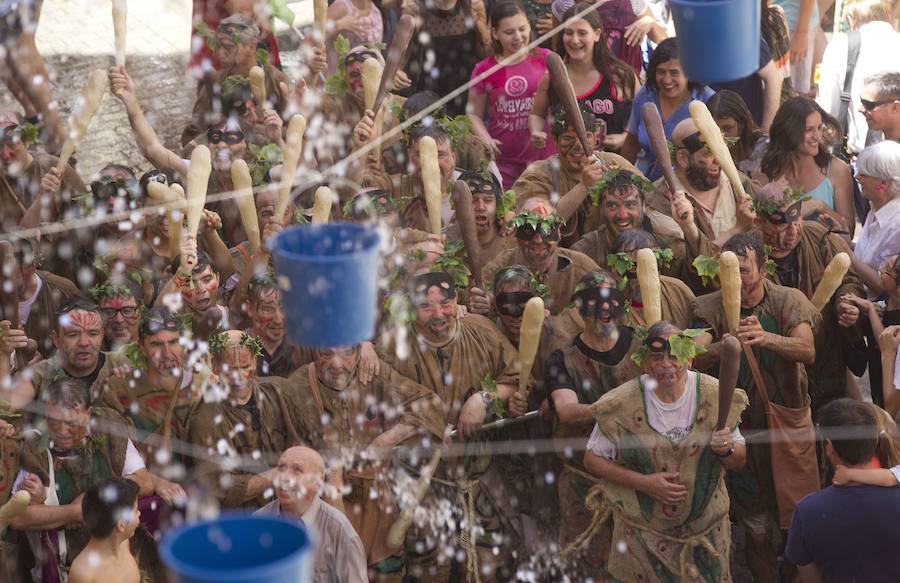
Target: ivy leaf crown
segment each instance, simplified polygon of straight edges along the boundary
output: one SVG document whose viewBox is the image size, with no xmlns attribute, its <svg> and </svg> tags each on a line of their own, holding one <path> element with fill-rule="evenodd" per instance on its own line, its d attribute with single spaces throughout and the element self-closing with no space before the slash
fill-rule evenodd
<svg viewBox="0 0 900 583">
<path fill-rule="evenodd" d="M 464 288 L 468 286 L 469 278 L 472 274 L 466 262 L 467 254 L 463 241 L 458 240 L 445 242 L 443 252 L 429 270 L 432 272 L 446 272 L 452 276 L 455 285 L 460 288 Z"/>
<path fill-rule="evenodd" d="M 522 210 L 511 219 L 510 224 L 514 229 L 526 225 L 531 226 L 534 230 L 547 234 L 551 233 L 554 228 L 565 224 L 565 220 L 555 211 L 547 215 L 541 215 L 537 212 L 526 210 Z"/>
<path fill-rule="evenodd" d="M 215 357 L 219 357 L 228 344 L 229 338 L 228 332 L 219 326 L 209 335 L 208 346 L 209 353 Z M 263 347 L 260 339 L 245 332 L 242 332 L 239 344 L 239 346 L 249 349 L 254 356 L 261 356 L 263 351 Z"/>
<path fill-rule="evenodd" d="M 615 185 L 623 172 L 630 174 L 630 181 L 641 193 L 646 194 L 653 191 L 654 188 L 652 182 L 638 174 L 632 173 L 626 169 L 620 168 L 613 168 L 604 172 L 599 179 L 588 191 L 588 193 L 594 206 L 599 205 L 601 196 L 609 187 Z"/>
<path fill-rule="evenodd" d="M 811 197 L 799 188 L 786 187 L 783 192 L 783 197 L 779 200 L 771 198 L 762 199 L 757 197 L 751 202 L 751 208 L 754 212 L 763 214 L 768 216 L 777 212 L 783 208 L 792 204 L 798 201 L 802 202 L 810 199 Z"/>
<path fill-rule="evenodd" d="M 669 336 L 668 340 L 670 348 L 670 353 L 680 364 L 684 365 L 697 356 L 706 352 L 706 348 L 696 343 L 694 339 L 709 331 L 709 328 L 690 328 Z M 640 326 L 635 329 L 635 340 L 641 345 L 630 356 L 631 360 L 638 366 L 643 366 L 649 350 L 644 343 L 648 337 L 648 329 Z"/>
<path fill-rule="evenodd" d="M 333 94 L 348 93 L 349 87 L 346 81 L 346 58 L 351 49 L 349 39 L 342 34 L 338 34 L 333 43 L 334 52 L 338 55 L 337 71 L 326 79 L 326 93 Z M 361 46 L 372 51 L 383 51 L 386 47 L 385 43 L 364 43 Z"/>
</svg>

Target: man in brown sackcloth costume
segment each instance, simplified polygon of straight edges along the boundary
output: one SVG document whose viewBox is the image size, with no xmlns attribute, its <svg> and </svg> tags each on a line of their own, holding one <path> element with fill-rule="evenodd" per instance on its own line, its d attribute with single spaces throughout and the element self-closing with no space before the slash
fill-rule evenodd
<svg viewBox="0 0 900 583">
<path fill-rule="evenodd" d="M 458 316 L 456 293 L 452 277 L 447 272 L 433 272 L 416 276 L 410 284 L 410 298 L 415 319 L 409 327 L 409 339 L 393 337 L 379 343 L 384 361 L 404 376 L 433 390 L 444 404 L 444 422 L 458 427 L 461 437 L 469 442 L 465 458 L 447 460 L 438 467 L 423 504 L 432 518 L 428 525 L 414 525 L 407 535 L 407 576 L 414 581 L 455 581 L 472 576 L 504 578 L 503 572 L 522 534 L 516 531 L 515 518 L 508 510 L 499 475 L 491 469 L 490 458 L 473 438 L 485 420 L 489 410 L 499 413 L 501 402 L 510 416 L 521 416 L 525 411 L 525 397 L 516 393 L 518 378 L 515 351 L 488 319 L 478 315 Z M 455 548 L 465 556 L 465 567 L 446 554 L 447 548 Z M 448 532 L 448 523 L 461 525 Z"/>
<path fill-rule="evenodd" d="M 157 464 L 158 459 L 171 459 L 177 462 L 182 461 L 181 453 L 172 451 L 172 442 L 186 442 L 191 418 L 199 406 L 202 397 L 192 382 L 200 374 L 193 374 L 186 366 L 186 348 L 183 342 L 184 326 L 179 318 L 163 308 L 152 308 L 141 318 L 136 345 L 129 350 L 133 371 L 125 378 L 110 376 L 106 382 L 99 400 L 104 406 L 114 410 L 131 422 L 138 431 L 136 444 L 151 467 L 158 473 L 176 477 L 164 471 L 172 466 L 167 463 Z M 182 491 L 179 486 L 161 478 L 155 489 L 165 501 L 172 503 Z M 161 449 L 171 453 L 159 458 L 156 453 Z"/>
<path fill-rule="evenodd" d="M 569 247 L 586 234 L 597 229 L 603 222 L 600 207 L 593 202 L 588 192 L 602 176 L 604 172 L 613 167 L 625 169 L 637 175 L 642 175 L 631 163 L 617 154 L 596 150 L 587 155 L 561 109 L 556 110 L 551 128 L 552 137 L 558 153 L 530 164 L 511 187 L 515 192 L 518 204 L 527 199 L 538 197 L 553 201 L 557 212 L 565 222 L 565 228 L 561 234 L 563 246 Z M 599 128 L 593 111 L 582 104 L 581 111 L 587 130 L 588 141 L 597 147 L 596 139 Z"/>
<path fill-rule="evenodd" d="M 296 392 L 285 380 L 277 377 L 255 377 L 256 360 L 260 352 L 259 340 L 241 331 L 232 330 L 213 334 L 210 338 L 210 352 L 213 357 L 213 368 L 219 379 L 218 393 L 211 396 L 220 399 L 202 403 L 192 418 L 189 429 L 189 442 L 207 450 L 207 455 L 196 459 L 193 473 L 218 499 L 224 508 L 261 507 L 270 496 L 275 463 L 280 452 L 294 445 L 311 444 L 318 449 L 321 444 L 319 438 L 323 433 L 318 411 L 301 409 Z"/>
<path fill-rule="evenodd" d="M 20 223 L 43 190 L 45 176 L 51 176 L 57 188 L 49 191 L 52 201 L 48 208 L 54 211 L 44 220 L 52 220 L 61 215 L 75 197 L 83 195 L 87 189 L 77 172 L 67 164 L 61 174 L 56 171 L 57 157 L 29 149 L 37 136 L 37 128 L 25 123 L 17 113 L 3 110 L 0 114 L 0 226 L 6 231 Z M 35 215 L 30 226 L 36 226 L 41 217 Z"/>
<path fill-rule="evenodd" d="M 800 211 L 802 200 L 781 183 L 770 183 L 756 193 L 754 203 L 757 213 L 756 224 L 764 244 L 771 247 L 771 258 L 775 264 L 775 271 L 770 278 L 778 284 L 799 289 L 807 298 L 811 298 L 820 282 L 825 268 L 835 255 L 845 249 L 846 245 L 837 234 L 830 233 L 828 228 L 817 222 L 803 221 Z M 807 365 L 813 419 L 818 408 L 831 400 L 853 395 L 848 393 L 847 370 L 843 355 L 845 346 L 860 340 L 862 333 L 858 325 L 859 308 L 842 298 L 847 294 L 865 297 L 859 277 L 851 267 L 844 277 L 842 283 L 821 312 L 822 319 L 815 336 L 815 362 Z"/>
<path fill-rule="evenodd" d="M 652 209 L 647 208 L 644 201 L 645 191 L 652 189 L 652 184 L 641 176 L 622 169 L 614 168 L 604 173 L 600 180 L 590 190 L 591 200 L 601 208 L 602 223 L 593 231 L 587 233 L 579 240 L 571 246 L 572 250 L 584 253 L 605 269 L 609 269 L 607 259 L 616 236 L 628 229 L 642 229 L 654 235 L 659 242 L 660 247 L 672 249 L 673 255 L 671 262 L 661 273 L 675 277 L 681 277 L 684 266 L 685 248 L 684 237 L 680 227 L 671 217 Z"/>
<path fill-rule="evenodd" d="M 360 346 L 353 346 L 314 350 L 315 360 L 297 370 L 288 381 L 304 409 L 328 418 L 323 425 L 324 455 L 345 468 L 343 482 L 351 491 L 343 500 L 345 513 L 362 539 L 368 563 L 376 581 L 401 581 L 404 574 L 403 555 L 388 548 L 385 535 L 397 515 L 396 507 L 387 477 L 390 466 L 390 451 L 392 447 L 417 434 L 430 434 L 432 441 L 441 441 L 444 436 L 444 405 L 431 390 L 402 376 L 388 365 L 381 363 L 379 372 L 370 383 L 362 384 L 359 374 Z"/>
<path fill-rule="evenodd" d="M 607 570 L 615 580 L 657 583 L 672 581 L 696 581 L 724 583 L 731 581 L 729 558 L 731 542 L 728 499 L 723 470 L 737 470 L 745 464 L 746 449 L 737 424 L 747 401 L 746 393 L 736 388 L 724 428 L 717 430 L 719 382 L 714 378 L 690 369 L 693 357 L 703 349 L 691 339 L 696 330 L 684 331 L 664 319 L 650 327 L 642 347 L 633 355 L 645 373 L 607 393 L 590 407 L 596 424 L 584 457 L 586 470 L 601 479 L 588 496 L 588 504 L 596 513 L 591 527 L 598 528 L 611 517 L 613 547 L 609 553 Z"/>
<path fill-rule="evenodd" d="M 36 560 L 30 579 L 36 582 L 60 579 L 91 537 L 82 524 L 82 496 L 90 486 L 113 476 L 121 476 L 132 480 L 140 486 L 140 494 L 147 495 L 154 493 L 152 477 L 145 467 L 143 460 L 128 436 L 128 423 L 114 412 L 100 407 L 91 407 L 87 387 L 79 380 L 67 378 L 53 382 L 42 395 L 46 408 L 46 433 L 25 441 L 22 452 L 22 466 L 13 489 L 22 485 L 34 495 L 32 501 L 23 514 L 12 520 L 10 527 L 21 532 L 20 543 L 29 545 Z M 134 540 L 139 548 L 132 547 L 144 576 L 154 579 L 163 576 L 152 537 L 145 530 Z"/>
<path fill-rule="evenodd" d="M 688 118 L 678 123 L 672 133 L 671 141 L 675 149 L 673 162 L 676 177 L 679 184 L 675 186 L 684 197 L 677 195 L 673 198 L 664 179 L 657 181 L 656 190 L 647 196 L 647 206 L 675 219 L 684 232 L 687 251 L 686 261 L 689 266 L 696 255 L 713 255 L 711 244 L 720 245 L 732 235 L 748 231 L 752 228 L 753 214 L 750 208 L 751 200 L 738 200 L 739 195 L 733 189 L 729 180 L 723 179 L 721 168 L 704 141 L 692 119 Z M 744 190 L 752 196 L 753 189 L 748 177 L 741 177 Z"/>
<path fill-rule="evenodd" d="M 593 271 L 583 276 L 573 295 L 573 301 L 585 323 L 584 331 L 566 346 L 553 352 L 545 365 L 545 383 L 550 395 L 551 408 L 556 412 L 555 438 L 566 440 L 589 437 L 593 423 L 590 406 L 604 394 L 636 376 L 639 370 L 627 356 L 637 345 L 633 328 L 620 324 L 626 308 L 625 297 L 610 274 L 604 271 Z M 597 480 L 585 471 L 580 455 L 560 454 L 564 468 L 557 478 L 561 521 L 559 541 L 563 548 L 572 543 L 591 523 L 591 513 L 584 504 L 589 490 Z M 610 529 L 606 528 L 596 534 L 570 565 L 578 577 L 589 577 L 601 582 L 606 575 L 605 568 L 610 545 Z"/>
<path fill-rule="evenodd" d="M 723 247 L 723 251 L 732 251 L 737 255 L 741 274 L 741 320 L 734 334 L 751 349 L 759 368 L 759 378 L 753 371 L 746 355 L 742 353 L 737 385 L 746 389 L 750 399 L 750 405 L 741 424 L 742 429 L 756 433 L 753 437 L 748 436 L 748 463 L 746 467 L 729 475 L 728 483 L 734 515 L 746 534 L 746 560 L 757 583 L 778 580 L 778 556 L 783 548 L 784 540 L 779 540 L 789 526 L 794 504 L 807 494 L 819 489 L 818 472 L 805 366 L 817 359 L 812 334 L 820 318 L 813 306 L 799 290 L 778 285 L 766 279 L 763 244 L 754 234 L 732 236 Z M 721 290 L 696 298 L 693 307 L 698 326 L 709 326 L 717 342 L 727 331 L 723 305 L 723 294 Z M 716 362 L 720 346 L 716 341 L 708 355 L 701 356 L 703 369 Z M 794 431 L 782 442 L 772 442 L 784 424 Z M 786 499 L 780 491 L 785 486 L 790 486 L 790 497 Z"/>
<path fill-rule="evenodd" d="M 522 265 L 528 268 L 542 284 L 548 287 L 546 306 L 553 315 L 559 314 L 569 302 L 572 292 L 580 279 L 587 272 L 599 267 L 584 254 L 560 247 L 560 232 L 563 226 L 562 220 L 546 199 L 530 198 L 524 202 L 521 212 L 513 218 L 512 224 L 516 229 L 517 246 L 505 250 L 484 267 L 481 281 L 492 282 L 496 271 L 503 266 Z M 468 307 L 473 313 L 486 314 L 490 309 L 490 294 L 478 288 L 471 288 Z"/>
<path fill-rule="evenodd" d="M 246 296 L 246 311 L 250 322 L 246 332 L 252 336 L 259 338 L 262 350 L 257 360 L 257 376 L 274 376 L 287 378 L 303 364 L 309 362 L 310 355 L 292 342 L 286 335 L 286 325 L 282 292 L 271 274 L 266 273 L 252 276 Z"/>
<path fill-rule="evenodd" d="M 504 218 L 515 202 L 502 191 L 499 181 L 490 171 L 483 171 L 465 171 L 457 178 L 466 182 L 472 194 L 472 206 L 479 245 L 481 249 L 481 260 L 485 265 L 503 251 L 515 245 L 515 238 L 507 236 Z M 447 241 L 458 241 L 463 239 L 458 224 L 455 222 L 447 228 Z"/>
</svg>

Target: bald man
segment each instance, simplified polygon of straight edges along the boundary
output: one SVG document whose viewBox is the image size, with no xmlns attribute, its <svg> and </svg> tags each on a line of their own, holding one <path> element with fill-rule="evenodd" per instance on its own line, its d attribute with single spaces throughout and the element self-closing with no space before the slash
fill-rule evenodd
<svg viewBox="0 0 900 583">
<path fill-rule="evenodd" d="M 323 502 L 320 496 L 325 479 L 325 465 L 321 456 L 314 449 L 299 446 L 286 449 L 279 459 L 274 480 L 276 499 L 259 509 L 255 514 L 277 515 L 302 521 L 316 543 L 313 583 L 364 583 L 368 581 L 366 559 L 362 541 L 349 521 L 342 512 Z"/>
</svg>

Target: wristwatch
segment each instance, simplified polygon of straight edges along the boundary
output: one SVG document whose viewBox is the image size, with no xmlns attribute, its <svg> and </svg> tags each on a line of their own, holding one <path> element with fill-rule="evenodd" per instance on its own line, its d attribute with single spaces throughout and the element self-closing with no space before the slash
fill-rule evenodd
<svg viewBox="0 0 900 583">
<path fill-rule="evenodd" d="M 726 458 L 731 456 L 734 452 L 735 450 L 733 442 L 728 452 L 724 454 L 720 454 L 713 451 L 714 455 L 715 455 L 720 458 Z"/>
<path fill-rule="evenodd" d="M 495 395 L 491 392 L 481 390 L 479 393 L 486 407 L 489 408 L 495 399 Z"/>
</svg>

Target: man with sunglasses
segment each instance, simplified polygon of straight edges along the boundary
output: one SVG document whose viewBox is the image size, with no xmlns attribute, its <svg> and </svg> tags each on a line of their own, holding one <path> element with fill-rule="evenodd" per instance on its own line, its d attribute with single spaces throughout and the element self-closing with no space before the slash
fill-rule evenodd
<svg viewBox="0 0 900 583">
<path fill-rule="evenodd" d="M 644 192 L 653 186 L 641 176 L 624 169 L 612 169 L 607 175 L 607 179 L 596 184 L 591 191 L 597 194 L 597 204 L 601 207 L 602 223 L 579 239 L 571 248 L 588 256 L 602 267 L 607 268 L 607 257 L 616 236 L 628 229 L 642 229 L 654 235 L 662 247 L 672 249 L 674 258 L 662 272 L 676 277 L 681 275 L 686 251 L 683 232 L 677 223 L 670 216 L 646 207 Z"/>
<path fill-rule="evenodd" d="M 535 274 L 536 278 L 550 289 L 545 302 L 552 315 L 559 314 L 565 308 L 578 281 L 586 272 L 598 269 L 597 264 L 583 253 L 559 247 L 563 222 L 559 214 L 553 211 L 552 205 L 545 199 L 535 197 L 525 200 L 521 211 L 513 220 L 517 245 L 502 252 L 483 268 L 482 279 L 485 283 L 493 281 L 495 272 L 501 267 L 511 265 L 523 265 Z M 487 292 L 473 287 L 470 291 L 469 309 L 475 313 L 484 314 L 490 311 L 490 298 Z"/>
<path fill-rule="evenodd" d="M 73 168 L 67 165 L 61 173 L 56 171 L 57 157 L 31 149 L 37 129 L 25 123 L 17 112 L 7 110 L 0 112 L 0 223 L 5 231 L 27 219 L 21 226 L 36 227 L 42 220 L 51 221 L 64 214 L 71 200 L 83 194 L 86 190 L 85 184 Z M 46 196 L 48 202 L 43 204 L 40 194 Z M 42 217 L 42 210 L 46 206 L 48 212 Z"/>
<path fill-rule="evenodd" d="M 616 581 L 637 581 L 642 577 L 654 581 L 730 581 L 731 524 L 729 518 L 729 500 L 725 484 L 725 472 L 742 468 L 746 458 L 744 439 L 737 427 L 748 398 L 742 389 L 735 389 L 725 428 L 716 429 L 719 384 L 716 378 L 691 370 L 694 358 L 704 350 L 691 338 L 697 330 L 684 330 L 662 319 L 646 330 L 646 337 L 631 358 L 642 367 L 644 373 L 605 394 L 589 408 L 595 424 L 584 455 L 584 465 L 588 473 L 599 478 L 599 514 L 608 509 L 612 514 L 612 540 L 616 544 L 609 550 L 606 570 Z"/>
<path fill-rule="evenodd" d="M 409 284 L 409 298 L 414 316 L 409 328 L 408 353 L 404 359 L 398 357 L 398 337 L 392 334 L 386 343 L 377 342 L 382 360 L 402 375 L 434 391 L 444 404 L 443 421 L 457 427 L 462 440 L 476 444 L 479 439 L 478 432 L 490 412 L 504 411 L 505 416 L 521 416 L 526 410 L 525 396 L 517 394 L 518 376 L 515 350 L 488 319 L 478 315 L 459 317 L 456 290 L 452 276 L 445 272 L 428 272 L 413 277 Z M 502 479 L 492 467 L 490 455 L 465 458 L 465 462 L 440 464 L 435 475 L 441 481 L 433 480 L 422 506 L 432 512 L 437 511 L 438 500 L 452 508 L 454 519 L 462 519 L 461 496 L 476 513 L 465 529 L 482 528 L 485 537 L 502 542 L 489 564 L 484 564 L 485 554 L 477 553 L 482 575 L 486 577 L 507 560 L 515 548 L 517 535 L 498 514 L 509 507 L 502 491 L 491 492 L 486 484 L 496 484 Z M 407 572 L 418 577 L 432 571 L 435 581 L 449 581 L 450 564 L 442 556 L 446 550 L 435 542 L 444 536 L 451 538 L 448 542 L 465 555 L 458 542 L 458 530 L 448 533 L 425 528 L 408 532 L 406 549 L 416 549 L 407 555 Z"/>
<path fill-rule="evenodd" d="M 556 210 L 565 222 L 565 228 L 561 235 L 563 247 L 569 247 L 587 233 L 596 229 L 603 222 L 600 210 L 588 195 L 589 191 L 608 169 L 615 167 L 626 169 L 636 174 L 642 175 L 631 163 L 617 154 L 601 151 L 605 130 L 598 122 L 593 110 L 581 103 L 581 113 L 586 127 L 588 140 L 595 150 L 586 153 L 561 107 L 555 109 L 551 131 L 552 137 L 557 153 L 544 160 L 539 160 L 530 164 L 511 187 L 515 191 L 517 203 L 534 197 L 555 201 Z"/>
<path fill-rule="evenodd" d="M 869 129 L 882 131 L 886 140 L 900 141 L 900 72 L 896 71 L 886 70 L 866 78 L 860 96 L 861 107 L 860 112 L 865 116 Z"/>
<path fill-rule="evenodd" d="M 819 323 L 819 314 L 800 290 L 775 284 L 766 277 L 764 244 L 755 234 L 734 235 L 723 245 L 723 251 L 732 251 L 737 255 L 741 276 L 741 320 L 734 334 L 754 352 L 764 387 L 759 387 L 743 353 L 737 385 L 747 390 L 750 402 L 741 424 L 744 430 L 765 430 L 775 428 L 769 423 L 767 400 L 780 408 L 805 413 L 805 426 L 811 430 L 812 424 L 809 411 L 809 388 L 805 367 L 823 359 L 815 347 L 813 330 Z M 818 484 L 818 467 L 814 448 L 811 443 L 806 451 L 795 452 L 789 463 L 802 474 L 785 474 L 781 464 L 773 465 L 769 440 L 749 442 L 747 467 L 732 475 L 729 483 L 735 515 L 746 534 L 747 558 L 750 569 L 757 581 L 778 580 L 778 551 L 773 542 L 779 535 L 778 507 L 774 486 L 776 480 L 791 480 L 799 484 Z M 692 306 L 697 327 L 709 328 L 716 342 L 710 346 L 709 354 L 703 356 L 704 368 L 716 368 L 720 347 L 719 341 L 727 332 L 721 290 L 697 297 Z M 812 489 L 797 493 L 797 500 Z"/>
<path fill-rule="evenodd" d="M 771 247 L 770 258 L 776 267 L 770 277 L 776 284 L 799 289 L 806 297 L 811 298 L 820 282 L 825 268 L 835 255 L 846 249 L 838 234 L 830 233 L 827 227 L 815 221 L 803 221 L 801 211 L 802 199 L 781 183 L 770 183 L 756 193 L 754 204 L 757 214 L 755 223 L 764 245 Z M 822 310 L 821 321 L 815 336 L 815 362 L 806 366 L 809 377 L 809 394 L 812 401 L 813 417 L 820 406 L 831 400 L 848 395 L 847 369 L 844 358 L 847 346 L 860 341 L 862 332 L 858 322 L 860 313 L 859 308 L 843 298 L 847 294 L 864 297 L 863 285 L 852 266 L 831 299 Z"/>
<path fill-rule="evenodd" d="M 573 294 L 572 302 L 584 322 L 584 330 L 565 346 L 552 352 L 544 366 L 546 387 L 549 392 L 550 405 L 557 418 L 553 437 L 560 440 L 587 439 L 594 423 L 589 406 L 607 392 L 636 376 L 638 369 L 627 356 L 636 348 L 634 329 L 621 323 L 626 310 L 626 300 L 611 274 L 601 269 L 584 274 Z M 587 473 L 579 456 L 560 455 L 563 469 L 557 480 L 560 511 L 560 544 L 564 547 L 574 541 L 591 523 L 591 514 L 585 503 L 586 494 L 596 480 Z M 575 570 L 579 576 L 602 580 L 610 543 L 609 530 L 605 529 L 591 539 L 578 556 Z"/>
</svg>

